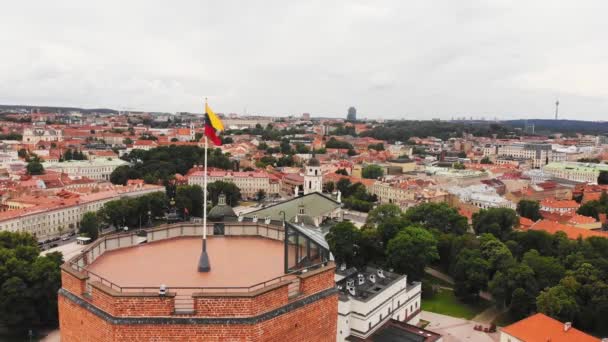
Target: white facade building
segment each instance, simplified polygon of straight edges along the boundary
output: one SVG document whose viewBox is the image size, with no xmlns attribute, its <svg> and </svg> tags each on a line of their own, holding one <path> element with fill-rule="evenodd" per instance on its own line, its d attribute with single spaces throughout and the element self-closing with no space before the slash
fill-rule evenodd
<svg viewBox="0 0 608 342">
<path fill-rule="evenodd" d="M 50 142 L 63 141 L 63 137 L 62 132 L 60 129 L 47 128 L 43 127 L 36 127 L 32 128 L 25 128 L 22 135 L 22 142 L 25 144 L 36 144 L 41 141 Z"/>
<path fill-rule="evenodd" d="M 208 171 L 208 183 L 219 181 L 234 183 L 240 190 L 243 197 L 254 197 L 259 190 L 264 190 L 267 195 L 275 195 L 279 194 L 280 188 L 279 180 L 275 177 L 265 172 L 242 172 L 220 171 Z M 204 170 L 190 172 L 187 176 L 188 185 L 198 185 L 203 187 L 204 183 Z"/>
<path fill-rule="evenodd" d="M 608 171 L 608 164 L 581 163 L 577 162 L 565 162 L 561 163 L 550 163 L 543 168 L 543 172 L 554 177 L 579 182 L 596 183 L 599 175 L 601 171 Z"/>
<path fill-rule="evenodd" d="M 51 203 L 45 204 L 19 209 L 0 212 L 0 231 L 27 232 L 39 238 L 61 234 L 76 229 L 79 225 L 83 215 L 87 212 L 95 212 L 102 208 L 105 203 L 125 197 L 136 197 L 155 192 L 165 192 L 164 186 L 150 185 L 137 185 L 135 186 L 113 186 L 107 189 L 94 193 L 79 196 L 74 198 L 60 199 Z"/>
<path fill-rule="evenodd" d="M 498 145 L 495 153 L 499 156 L 507 156 L 515 158 L 523 158 L 532 160 L 532 166 L 535 168 L 540 168 L 555 159 L 552 158 L 561 158 L 562 156 L 554 156 L 554 153 L 550 144 L 534 143 L 511 143 L 513 144 Z M 484 147 L 484 155 L 486 151 Z M 563 158 L 565 158 L 564 154 Z"/>
<path fill-rule="evenodd" d="M 50 170 L 65 173 L 73 177 L 87 177 L 94 180 L 103 181 L 109 180 L 112 172 L 119 166 L 127 165 L 128 163 L 120 159 L 114 158 L 109 159 L 97 158 L 98 159 L 78 161 L 73 160 L 61 162 L 47 162 L 43 163 L 44 170 Z"/>
<path fill-rule="evenodd" d="M 462 202 L 471 204 L 481 209 L 496 208 L 507 208 L 516 209 L 516 204 L 504 198 L 497 194 L 496 189 L 485 184 L 477 184 L 465 187 L 451 187 L 447 189 L 447 191 L 457 196 Z"/>
<path fill-rule="evenodd" d="M 392 319 L 415 325 L 419 323 L 421 308 L 421 283 L 417 282 L 408 284 L 406 275 L 400 275 L 368 267 L 363 271 L 358 271 L 354 268 L 346 269 L 342 266 L 336 273 L 336 283 L 340 292 L 338 306 L 338 322 L 337 341 L 344 341 L 347 337 L 352 336 L 364 339 L 368 337 L 384 324 Z"/>
</svg>

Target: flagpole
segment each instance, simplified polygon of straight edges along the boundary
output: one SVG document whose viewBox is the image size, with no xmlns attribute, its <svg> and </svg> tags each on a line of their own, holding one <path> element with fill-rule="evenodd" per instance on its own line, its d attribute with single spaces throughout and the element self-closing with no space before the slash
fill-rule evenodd
<svg viewBox="0 0 608 342">
<path fill-rule="evenodd" d="M 204 226 L 203 235 L 203 251 L 206 252 L 207 227 L 207 198 L 208 176 L 208 155 L 207 157 L 208 149 L 208 139 L 205 135 L 204 140 L 205 147 L 204 148 L 205 152 L 204 159 L 204 178 L 203 201 L 203 228 Z"/>
<path fill-rule="evenodd" d="M 203 231 L 202 252 L 199 260 L 198 269 L 199 272 L 210 272 L 210 265 L 206 247 L 207 237 L 207 195 L 208 173 L 208 169 L 207 165 L 208 157 L 207 158 L 208 150 L 208 139 L 206 135 L 204 135 L 204 170 L 203 193 Z M 207 118 L 206 109 L 205 112 L 204 124 L 206 124 Z M 207 102 L 205 98 L 205 104 Z"/>
</svg>

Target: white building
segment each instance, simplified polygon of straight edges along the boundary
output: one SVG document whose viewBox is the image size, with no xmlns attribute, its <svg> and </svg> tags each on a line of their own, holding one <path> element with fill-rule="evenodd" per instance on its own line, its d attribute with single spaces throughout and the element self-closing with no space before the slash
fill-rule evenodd
<svg viewBox="0 0 608 342">
<path fill-rule="evenodd" d="M 265 172 L 243 172 L 221 171 L 208 171 L 208 183 L 219 181 L 234 183 L 240 190 L 243 197 L 254 197 L 259 190 L 264 190 L 267 195 L 278 195 L 280 190 L 280 181 L 274 176 Z M 198 185 L 203 187 L 204 183 L 204 170 L 189 172 L 187 176 L 188 185 Z"/>
<path fill-rule="evenodd" d="M 52 142 L 63 141 L 63 137 L 62 132 L 60 129 L 47 128 L 43 127 L 37 127 L 33 128 L 25 128 L 22 135 L 22 142 L 25 144 L 36 144 L 41 141 Z"/>
<path fill-rule="evenodd" d="M 112 172 L 119 166 L 127 165 L 127 162 L 116 158 L 105 159 L 101 158 L 97 158 L 97 159 L 78 161 L 73 160 L 61 162 L 44 162 L 43 166 L 45 170 L 50 170 L 65 173 L 73 177 L 88 177 L 88 178 L 100 181 L 108 181 Z"/>
<path fill-rule="evenodd" d="M 384 324 L 392 319 L 415 325 L 420 321 L 421 301 L 421 283 L 415 282 L 408 284 L 406 275 L 401 275 L 369 267 L 361 271 L 352 268 L 348 269 L 341 265 L 335 274 L 337 286 L 340 292 L 338 306 L 338 322 L 337 341 L 345 341 L 349 336 L 364 339 L 368 337 Z"/>
<path fill-rule="evenodd" d="M 550 144 L 536 143 L 511 143 L 513 144 L 497 145 L 496 150 L 496 154 L 499 156 L 506 156 L 516 158 L 523 158 L 532 160 L 532 166 L 535 168 L 540 168 L 556 158 L 566 157 L 556 155 L 554 158 L 554 153 Z M 487 148 L 487 152 L 492 152 L 492 147 Z M 486 152 L 486 148 L 484 148 L 484 155 Z"/>
<path fill-rule="evenodd" d="M 155 192 L 165 192 L 165 187 L 154 185 L 136 185 L 134 186 L 113 186 L 102 190 L 98 192 L 50 201 L 41 198 L 42 204 L 25 208 L 0 212 L 0 231 L 27 232 L 39 238 L 61 234 L 78 228 L 83 215 L 87 212 L 95 212 L 102 208 L 105 203 L 125 197 L 136 197 Z"/>
<path fill-rule="evenodd" d="M 543 168 L 544 173 L 552 176 L 552 177 L 581 182 L 596 183 L 599 175 L 601 171 L 608 171 L 608 164 L 583 163 L 575 162 L 564 162 L 560 163 L 550 163 Z"/>
<path fill-rule="evenodd" d="M 471 204 L 481 209 L 496 208 L 505 208 L 516 209 L 516 204 L 504 198 L 497 194 L 496 189 L 485 184 L 477 184 L 465 187 L 451 187 L 447 189 L 447 191 L 457 196 L 459 200 L 465 203 Z"/>
</svg>

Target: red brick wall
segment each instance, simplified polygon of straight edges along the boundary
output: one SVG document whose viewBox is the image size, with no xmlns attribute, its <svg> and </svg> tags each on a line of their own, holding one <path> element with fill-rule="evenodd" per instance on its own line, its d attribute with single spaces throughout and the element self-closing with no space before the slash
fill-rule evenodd
<svg viewBox="0 0 608 342">
<path fill-rule="evenodd" d="M 114 327 L 110 324 L 69 300 L 60 295 L 58 299 L 59 318 L 60 324 L 61 342 L 93 342 L 114 341 Z"/>
<path fill-rule="evenodd" d="M 300 284 L 301 293 L 306 296 L 335 286 L 334 273 L 335 269 L 334 267 L 330 267 L 325 269 L 321 269 L 317 271 L 312 271 L 311 274 L 303 274 L 301 277 L 301 286 Z"/>
<path fill-rule="evenodd" d="M 337 332 L 338 298 L 338 294 L 330 296 L 306 306 L 264 322 L 256 326 L 257 341 L 265 341 L 316 342 L 335 341 Z"/>
<path fill-rule="evenodd" d="M 195 304 L 196 316 L 207 317 L 233 317 L 254 316 L 280 307 L 288 303 L 288 283 L 280 287 L 259 295 L 250 297 L 218 296 L 211 296 L 205 297 L 199 294 L 195 299 Z"/>
<path fill-rule="evenodd" d="M 173 313 L 174 307 L 174 298 L 171 296 L 163 297 L 153 294 L 150 297 L 138 296 L 129 297 L 125 296 L 114 296 L 100 288 L 99 285 L 93 285 L 90 302 L 101 309 L 114 316 L 169 316 Z"/>
<path fill-rule="evenodd" d="M 115 341 L 228 341 L 335 341 L 337 326 L 338 295 L 334 294 L 271 319 L 250 325 L 237 324 L 223 325 L 219 324 L 165 325 L 112 325 L 61 295 L 59 297 L 59 309 L 61 336 L 62 342 Z M 254 316 L 288 304 L 288 290 L 287 286 L 282 286 L 254 297 L 231 298 L 227 297 L 196 297 L 196 303 L 200 311 L 196 316 L 220 317 Z M 85 299 L 97 307 L 116 316 L 171 316 L 173 305 L 173 297 L 126 297 L 112 296 L 93 286 L 91 299 Z M 301 278 L 301 290 L 305 296 L 336 286 L 333 280 L 333 267 L 326 270 L 314 271 Z M 63 288 L 81 298 L 85 282 L 62 270 Z"/>
<path fill-rule="evenodd" d="M 78 296 L 82 296 L 85 290 L 85 281 L 77 278 L 71 274 L 61 269 L 61 273 L 62 287 L 65 289 Z"/>
</svg>

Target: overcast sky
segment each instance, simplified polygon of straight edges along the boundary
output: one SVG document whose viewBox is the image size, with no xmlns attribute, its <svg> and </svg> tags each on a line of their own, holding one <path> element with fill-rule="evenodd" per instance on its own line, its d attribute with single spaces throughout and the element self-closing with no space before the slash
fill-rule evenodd
<svg viewBox="0 0 608 342">
<path fill-rule="evenodd" d="M 532 1 L 447 0 L 409 1 L 315 1 L 200 1 L 55 1 L 11 1 L 3 4 L 0 15 L 0 103 L 92 107 L 127 108 L 152 111 L 201 111 L 202 100 L 206 95 L 216 112 L 243 112 L 274 115 L 301 114 L 345 116 L 349 106 L 356 106 L 360 118 L 445 118 L 467 116 L 491 118 L 552 118 L 556 98 L 560 100 L 560 118 L 599 120 L 608 118 L 608 1 Z"/>
</svg>

